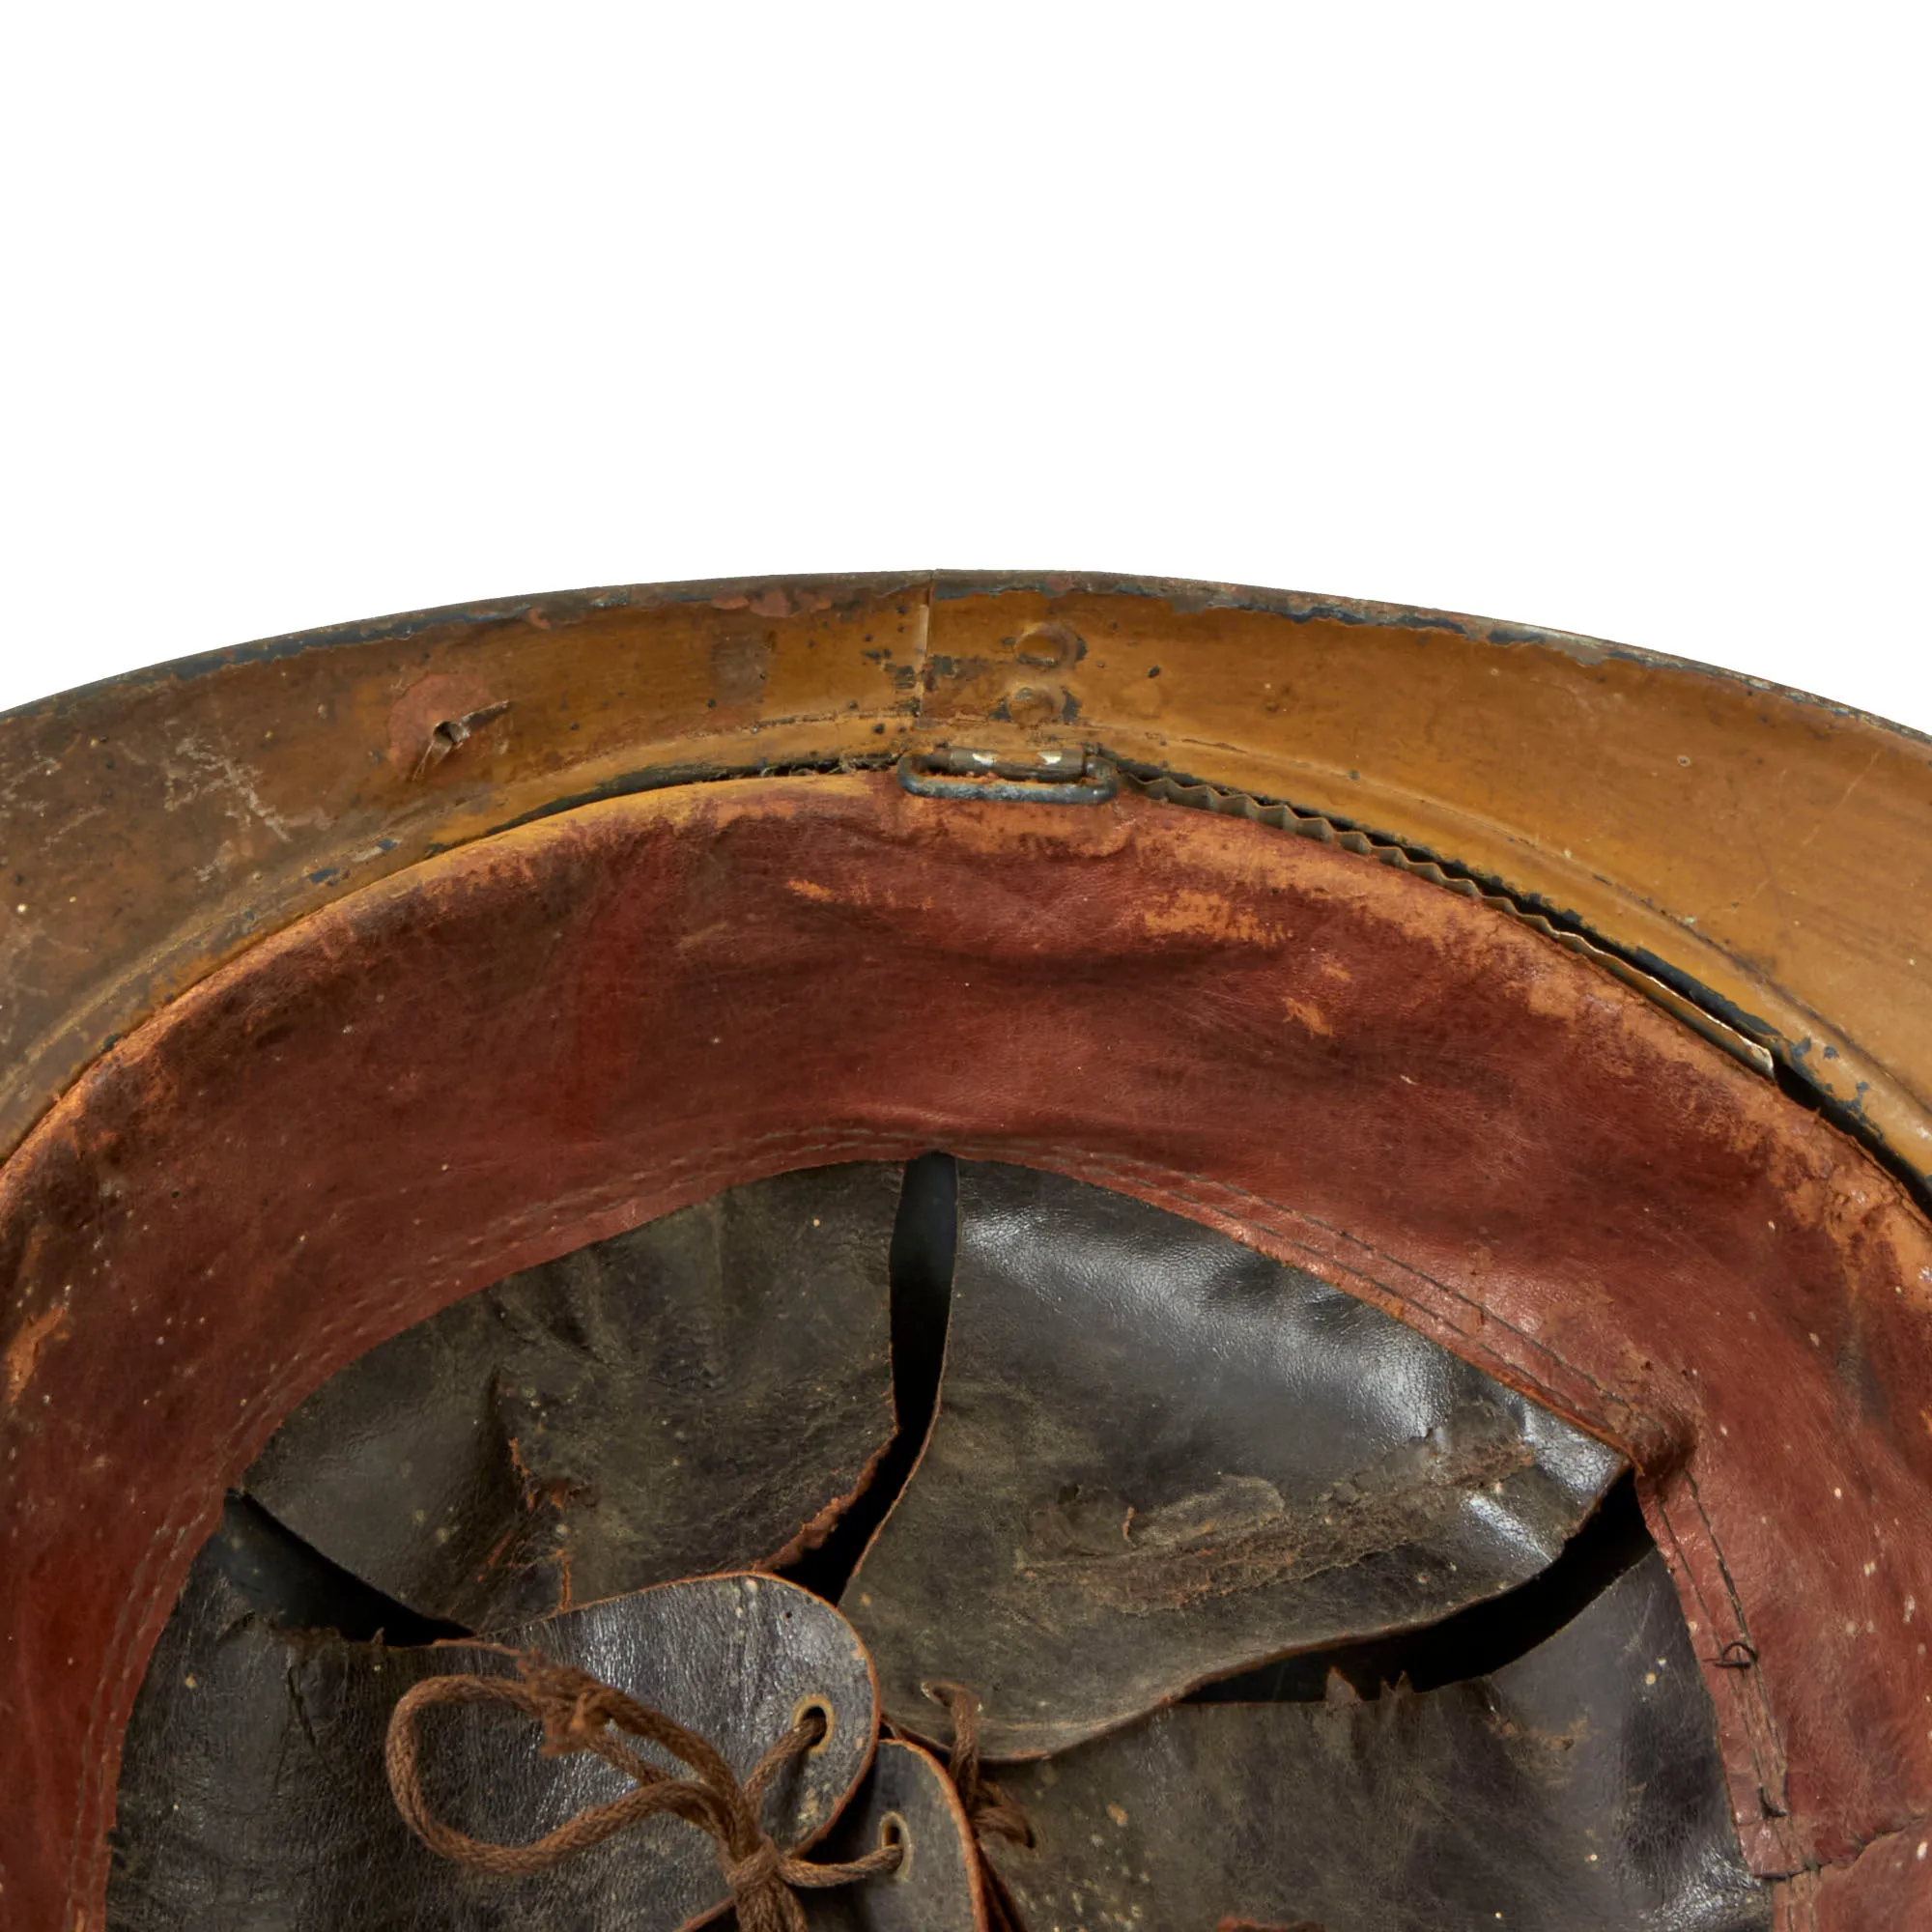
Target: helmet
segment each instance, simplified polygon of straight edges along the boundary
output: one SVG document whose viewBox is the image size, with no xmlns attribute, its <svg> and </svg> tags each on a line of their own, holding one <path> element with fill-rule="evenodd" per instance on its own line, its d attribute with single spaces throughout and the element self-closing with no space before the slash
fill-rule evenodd
<svg viewBox="0 0 1932 1932">
<path fill-rule="evenodd" d="M 103 685 L 0 720 L 11 891 L 0 1184 L 6 1610 L 0 1896 L 21 1925 L 695 1923 L 735 1902 L 742 1923 L 902 1924 L 1900 1926 L 1931 1903 L 1932 1684 L 1918 1632 L 1932 1593 L 1932 1232 L 1925 1221 L 1932 1051 L 1917 952 L 1932 753 L 1901 729 L 1686 664 L 1468 619 L 1197 585 L 930 577 L 582 593 L 290 639 Z M 492 1869 L 491 1856 L 589 1830 L 538 1868 Z"/>
</svg>

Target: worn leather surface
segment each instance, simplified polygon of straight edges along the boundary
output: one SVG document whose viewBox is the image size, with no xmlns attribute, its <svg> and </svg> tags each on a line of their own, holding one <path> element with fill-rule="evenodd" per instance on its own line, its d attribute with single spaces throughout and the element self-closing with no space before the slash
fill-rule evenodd
<svg viewBox="0 0 1932 1932">
<path fill-rule="evenodd" d="M 435 858 L 258 944 L 118 1045 L 59 1100 L 0 1174 L 0 1888 L 28 1932 L 99 1917 L 123 1727 L 193 1551 L 276 1423 L 345 1362 L 471 1291 L 759 1176 L 836 1161 L 899 1159 L 932 1146 L 1055 1170 L 1165 1206 L 1365 1298 L 1627 1453 L 1714 1696 L 1735 1823 L 1760 1874 L 1841 1866 L 1932 1814 L 1924 1628 L 1932 1585 L 1932 1231 L 1901 1187 L 1843 1135 L 1597 970 L 1523 926 L 1366 857 L 1247 824 L 1125 799 L 1096 810 L 926 802 L 857 774 L 711 784 L 599 802 Z"/>
<path fill-rule="evenodd" d="M 290 1416 L 247 1472 L 243 1487 L 314 1548 L 412 1608 L 483 1631 L 682 1577 L 765 1565 L 824 1531 L 893 1436 L 887 1263 L 899 1181 L 895 1166 L 857 1163 L 757 1180 L 503 1281 L 389 1340 L 338 1374 Z"/>
<path fill-rule="evenodd" d="M 830 1863 L 849 1861 L 869 1852 L 881 1842 L 881 1831 L 891 1821 L 907 1852 L 895 1873 L 834 1889 L 801 1891 L 810 1925 L 831 1932 L 985 1932 L 983 1884 L 974 1838 L 950 1777 L 935 1758 L 914 1745 L 886 1738 L 880 1742 L 871 1771 L 815 1856 Z"/>
<path fill-rule="evenodd" d="M 1207 1229 L 1122 1194 L 1015 1166 L 962 1163 L 953 1300 L 936 1421 L 914 1475 L 859 1566 L 843 1604 L 876 1658 L 887 1714 L 918 1731 L 931 1720 L 923 1682 L 959 1682 L 980 1694 L 981 1748 L 993 1758 L 1052 1752 L 1126 1721 L 1204 1682 L 1288 1653 L 1425 1624 L 1520 1583 L 1553 1559 L 1624 1465 L 1623 1458 L 1365 1302 Z"/>
<path fill-rule="evenodd" d="M 205 1550 L 156 1650 L 128 1730 L 105 1924 L 125 1932 L 601 1932 L 696 1924 L 725 1900 L 713 1839 L 675 1817 L 651 1818 L 538 1874 L 509 1879 L 471 1871 L 432 1854 L 401 1823 L 383 1768 L 387 1719 L 402 1691 L 428 1675 L 511 1670 L 509 1662 L 461 1645 L 396 1651 L 271 1627 L 229 1583 Z M 820 1836 L 859 1783 L 873 1752 L 877 1717 L 871 1667 L 847 1624 L 829 1605 L 773 1577 L 732 1576 L 667 1585 L 525 1626 L 506 1635 L 626 1690 L 712 1740 L 742 1777 L 791 1723 L 805 1699 L 822 1698 L 834 1715 L 826 1741 L 773 1782 L 763 1816 L 775 1841 L 787 1850 Z M 475 1707 L 427 1711 L 417 1725 L 425 1791 L 435 1813 L 474 1837 L 525 1843 L 630 1784 L 617 1771 L 586 1756 L 542 1757 L 538 1728 L 512 1711 Z"/>
<path fill-rule="evenodd" d="M 995 1839 L 987 1849 L 1035 1926 L 1136 1924 L 1208 1932 L 1223 1915 L 1273 1926 L 1308 1919 L 1328 1932 L 1440 1932 L 1500 1923 L 1516 1932 L 1757 1932 L 1771 1924 L 1771 1899 L 1745 1868 L 1725 1807 L 1713 1714 L 1666 1566 L 1655 1553 L 1629 1570 L 1558 1634 L 1493 1675 L 1421 1693 L 1393 1689 L 1369 1701 L 1183 1705 L 1050 1761 L 1008 1767 L 1001 1780 L 1026 1809 L 1037 1840 L 1031 1850 Z"/>
<path fill-rule="evenodd" d="M 1911 1829 L 1888 1833 L 1861 1850 L 1853 1860 L 1798 1875 L 1775 1887 L 1777 1901 L 1774 1923 L 1778 1932 L 1882 1932 L 1882 1928 L 1916 1928 L 1927 1922 L 1927 1865 L 1932 1860 L 1932 1824 L 1922 1820 Z"/>
</svg>

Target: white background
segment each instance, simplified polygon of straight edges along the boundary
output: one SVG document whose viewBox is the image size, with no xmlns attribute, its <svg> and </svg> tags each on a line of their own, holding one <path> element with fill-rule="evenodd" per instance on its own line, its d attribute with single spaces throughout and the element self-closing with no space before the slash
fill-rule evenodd
<svg viewBox="0 0 1932 1932">
<path fill-rule="evenodd" d="M 937 566 L 1062 568 L 1191 576 L 1418 603 L 1579 631 L 1744 668 L 1932 729 L 1932 594 L 1927 591 L 1927 11 L 1920 6 L 1451 5 L 748 6 L 93 5 L 11 8 L 0 130 L 5 287 L 0 293 L 0 707 L 124 668 L 254 637 L 411 608 L 607 582 Z"/>
</svg>

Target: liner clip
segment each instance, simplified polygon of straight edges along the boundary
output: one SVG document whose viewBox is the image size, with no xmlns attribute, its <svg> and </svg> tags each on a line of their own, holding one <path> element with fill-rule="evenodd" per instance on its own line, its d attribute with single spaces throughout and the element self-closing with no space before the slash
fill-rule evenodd
<svg viewBox="0 0 1932 1932">
<path fill-rule="evenodd" d="M 1061 805 L 1101 805 L 1115 798 L 1121 787 L 1121 772 L 1108 758 L 1080 748 L 1047 749 L 1030 758 L 990 752 L 947 748 L 929 752 L 908 752 L 899 758 L 895 772 L 901 788 L 914 795 L 941 799 L 981 799 L 999 802 Z"/>
</svg>

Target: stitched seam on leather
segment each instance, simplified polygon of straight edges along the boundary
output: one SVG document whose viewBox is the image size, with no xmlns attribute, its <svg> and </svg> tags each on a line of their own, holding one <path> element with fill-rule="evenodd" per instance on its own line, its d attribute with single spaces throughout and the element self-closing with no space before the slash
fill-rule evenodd
<svg viewBox="0 0 1932 1932">
<path fill-rule="evenodd" d="M 1738 1766 L 1735 1749 L 1720 1734 L 1719 1744 L 1725 1780 L 1731 1792 L 1734 1828 L 1741 1843 L 1753 1821 L 1760 1831 L 1769 1830 L 1789 1865 L 1801 1861 L 1792 1842 L 1793 1827 L 1789 1820 L 1765 1817 L 1762 1799 L 1775 1783 L 1782 1793 L 1785 1765 L 1761 1678 L 1754 1687 L 1738 1682 L 1746 1673 L 1727 1673 L 1727 1681 L 1717 1683 L 1714 1672 L 1706 1666 L 1701 1672 L 1722 1723 L 1722 1706 L 1729 1705 L 1735 1718 L 1734 1741 L 1742 1742 L 1753 1789 L 1737 1789 Z M 1706 1564 L 1692 1554 L 1667 1500 L 1659 1493 L 1651 1498 L 1671 1546 L 1666 1555 L 1693 1594 L 1703 1621 L 1717 1638 L 1720 1633 L 1720 1618 L 1706 1586 Z M 1734 1625 L 1747 1636 L 1748 1630 L 1702 1501 L 1692 1496 L 1693 1511 L 1725 1587 Z M 1773 1764 L 1767 1765 L 1761 1730 L 1769 1732 Z"/>
<path fill-rule="evenodd" d="M 1762 1672 L 1754 1668 L 1747 1672 L 1733 1673 L 1741 1680 L 1730 1692 L 1743 1719 L 1763 1793 L 1775 1795 L 1786 1815 L 1769 1820 L 1773 1834 L 1795 1865 L 1803 1861 L 1796 1841 L 1797 1830 L 1788 1813 L 1787 1797 L 1788 1761 L 1781 1743 Z M 1692 1470 L 1684 1469 L 1686 1490 L 1707 1539 L 1738 1627 L 1748 1640 L 1749 1626 L 1740 1595 Z"/>
<path fill-rule="evenodd" d="M 1808 1869 L 1787 1878 L 1772 1880 L 1771 1886 L 1776 1932 L 1818 1932 L 1817 1904 L 1820 1876 L 1818 1871 Z"/>
<path fill-rule="evenodd" d="M 1662 1428 L 1661 1419 L 1596 1378 L 1588 1371 L 1461 1290 L 1301 1209 L 1291 1208 L 1235 1184 L 1124 1156 L 1083 1158 L 1077 1171 L 1063 1155 L 1053 1164 L 1061 1172 L 1096 1176 L 1111 1174 L 1148 1179 L 1154 1183 L 1183 1181 L 1259 1206 L 1273 1214 L 1319 1229 L 1339 1242 L 1428 1285 L 1479 1316 L 1484 1325 L 1502 1328 L 1528 1350 L 1542 1355 L 1600 1396 L 1652 1428 Z M 1429 1324 L 1467 1345 L 1475 1338 L 1393 1285 L 1284 1233 L 1284 1236 L 1315 1259 L 1369 1283 L 1425 1318 Z M 1563 1404 L 1569 1397 L 1540 1378 L 1525 1364 L 1498 1355 L 1514 1372 L 1524 1377 L 1552 1403 Z M 1212 1203 L 1188 1187 L 1156 1187 L 1169 1199 L 1212 1210 Z M 1004 1143 L 1009 1148 L 1051 1149 L 1053 1144 L 1016 1139 Z M 1248 1217 L 1227 1216 L 1240 1222 Z"/>
</svg>

